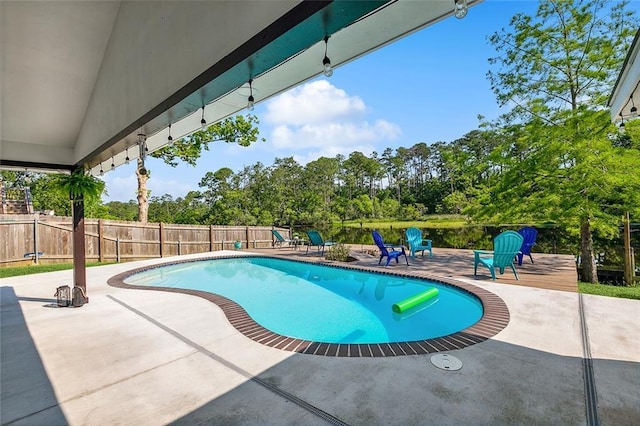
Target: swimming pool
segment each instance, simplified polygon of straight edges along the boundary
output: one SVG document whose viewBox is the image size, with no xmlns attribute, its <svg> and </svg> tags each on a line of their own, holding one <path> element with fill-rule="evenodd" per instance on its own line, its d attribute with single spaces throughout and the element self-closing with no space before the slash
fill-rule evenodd
<svg viewBox="0 0 640 426">
<path fill-rule="evenodd" d="M 125 280 L 127 284 L 183 288 L 219 294 L 232 300 L 242 306 L 255 321 L 267 329 L 284 336 L 329 343 L 383 343 L 422 340 L 448 335 L 469 327 L 482 317 L 482 305 L 476 297 L 449 286 L 428 281 L 331 267 L 263 257 L 248 257 L 204 261 L 163 267 L 133 275 Z M 435 286 L 439 292 L 437 296 L 401 313 L 392 312 L 392 305 L 424 291 Z"/>
<path fill-rule="evenodd" d="M 373 273 L 351 268 L 334 267 L 261 256 L 239 257 L 185 262 L 153 268 L 145 271 L 131 271 L 108 281 L 112 285 L 133 288 L 159 289 L 197 294 L 219 304 L 232 324 L 245 335 L 263 344 L 297 352 L 316 353 L 325 355 L 360 356 L 398 355 L 435 352 L 448 349 L 456 349 L 477 343 L 494 334 L 507 324 L 481 324 L 486 298 L 451 284 L 385 273 Z M 391 310 L 393 304 L 433 286 L 440 290 L 437 297 L 399 314 Z"/>
</svg>

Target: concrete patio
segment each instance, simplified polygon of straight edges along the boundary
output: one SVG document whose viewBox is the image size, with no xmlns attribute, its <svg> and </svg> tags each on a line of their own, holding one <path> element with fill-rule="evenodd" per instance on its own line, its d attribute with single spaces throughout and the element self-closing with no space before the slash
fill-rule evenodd
<svg viewBox="0 0 640 426">
<path fill-rule="evenodd" d="M 463 361 L 462 370 L 447 371 L 436 368 L 427 355 L 369 358 L 337 358 L 286 352 L 256 343 L 232 328 L 219 306 L 198 297 L 182 294 L 108 287 L 108 278 L 133 268 L 176 260 L 169 258 L 89 268 L 87 272 L 90 303 L 80 308 L 58 308 L 53 297 L 56 287 L 71 283 L 71 270 L 1 280 L 1 424 L 20 425 L 102 425 L 221 424 L 276 425 L 347 424 L 355 425 L 486 424 L 640 424 L 640 301 L 577 294 L 575 288 L 549 289 L 554 280 L 563 284 L 564 266 L 535 276 L 534 267 L 566 264 L 534 255 L 537 264 L 519 267 L 521 278 L 518 286 L 508 272 L 493 283 L 484 272 L 475 279 L 466 253 L 458 252 L 459 260 L 454 262 L 454 253 L 434 252 L 434 259 L 410 260 L 411 266 L 394 265 L 387 268 L 450 276 L 501 296 L 509 309 L 511 318 L 507 327 L 493 338 L 461 350 L 447 352 Z M 318 258 L 317 254 L 284 248 L 258 251 L 283 256 Z M 377 258 L 363 258 L 357 264 L 377 269 Z M 187 256 L 191 258 L 238 252 L 218 252 Z"/>
</svg>

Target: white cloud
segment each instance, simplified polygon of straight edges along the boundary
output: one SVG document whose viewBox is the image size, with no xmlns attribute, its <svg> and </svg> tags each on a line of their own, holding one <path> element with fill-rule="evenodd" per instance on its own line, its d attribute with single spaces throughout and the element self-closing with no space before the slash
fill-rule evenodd
<svg viewBox="0 0 640 426">
<path fill-rule="evenodd" d="M 402 131 L 394 124 L 381 119 L 372 124 L 365 121 L 357 122 L 334 122 L 321 125 L 305 125 L 296 127 L 283 125 L 275 127 L 269 139 L 277 149 L 286 149 L 295 148 L 299 149 L 332 146 L 339 147 L 343 149 L 351 150 L 355 146 L 365 143 L 373 143 L 383 140 L 396 139 Z"/>
<path fill-rule="evenodd" d="M 325 80 L 318 80 L 295 88 L 280 95 L 267 104 L 267 111 L 264 119 L 266 123 L 274 125 L 287 125 L 296 126 L 321 124 L 336 121 L 341 121 L 355 119 L 364 115 L 366 108 L 362 99 L 356 96 L 348 96 L 344 90 L 335 87 Z"/>
<path fill-rule="evenodd" d="M 319 80 L 302 86 L 280 95 L 268 104 L 265 122 L 274 125 L 268 138 L 269 144 L 277 150 L 286 150 L 299 162 L 304 163 L 322 156 L 333 157 L 338 154 L 348 155 L 355 150 L 369 155 L 379 143 L 398 138 L 402 132 L 398 125 L 382 119 L 379 119 L 372 123 L 364 119 L 368 108 L 358 96 L 350 96 L 344 91 L 333 86 L 325 80 Z"/>
</svg>

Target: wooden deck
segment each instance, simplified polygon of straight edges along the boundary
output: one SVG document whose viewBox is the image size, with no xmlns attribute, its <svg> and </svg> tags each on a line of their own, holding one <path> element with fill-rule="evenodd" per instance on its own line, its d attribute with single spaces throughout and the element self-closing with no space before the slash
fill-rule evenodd
<svg viewBox="0 0 640 426">
<path fill-rule="evenodd" d="M 516 280 L 512 272 L 507 269 L 503 276 L 496 272 L 496 282 L 513 285 L 524 286 L 543 289 L 577 292 L 577 273 L 573 255 L 543 254 L 533 253 L 534 264 L 526 257 L 521 266 L 516 266 L 520 279 Z M 475 280 L 492 280 L 487 268 L 479 267 L 477 276 L 473 276 L 474 256 L 472 250 L 466 250 L 439 248 L 433 248 L 433 258 L 429 258 L 427 253 L 423 259 L 418 255 L 417 259 L 409 259 L 409 268 L 443 277 L 463 278 Z M 317 251 L 315 247 L 311 247 L 307 256 L 305 246 L 297 249 L 286 247 L 281 248 L 267 249 L 254 249 L 250 251 L 261 253 L 292 258 L 324 260 Z M 375 268 L 383 268 L 378 263 L 378 257 L 366 253 L 379 253 L 375 246 L 351 245 L 351 254 L 358 259 L 354 264 Z M 402 263 L 398 264 L 392 263 L 387 269 L 401 268 L 406 271 L 406 265 Z"/>
</svg>

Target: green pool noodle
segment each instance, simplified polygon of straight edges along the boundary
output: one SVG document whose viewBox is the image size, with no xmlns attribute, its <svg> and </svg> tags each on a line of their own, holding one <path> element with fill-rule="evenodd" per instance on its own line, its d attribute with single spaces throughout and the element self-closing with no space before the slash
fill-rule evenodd
<svg viewBox="0 0 640 426">
<path fill-rule="evenodd" d="M 400 313 L 411 308 L 432 298 L 437 296 L 439 294 L 439 290 L 435 286 L 425 291 L 417 294 L 411 297 L 392 305 L 393 312 Z"/>
</svg>

